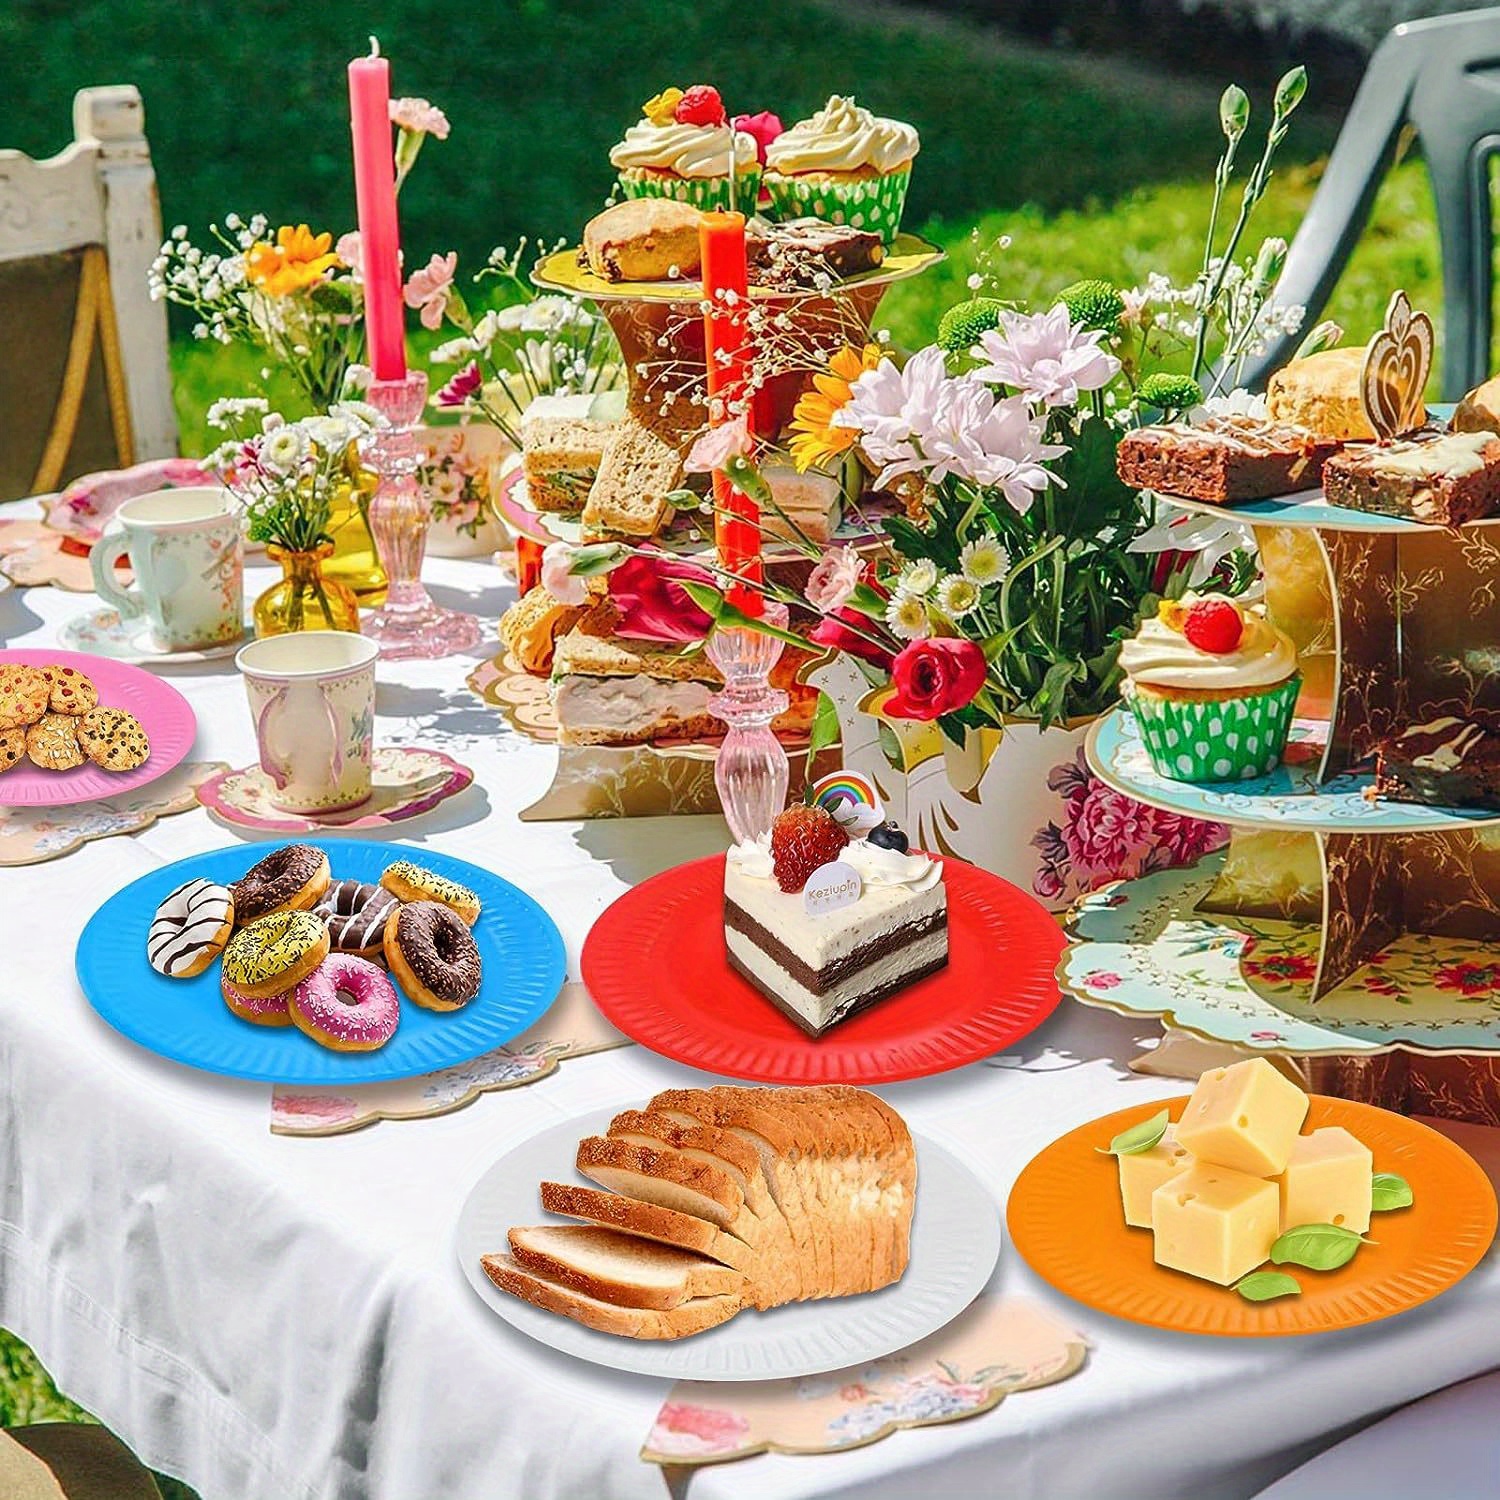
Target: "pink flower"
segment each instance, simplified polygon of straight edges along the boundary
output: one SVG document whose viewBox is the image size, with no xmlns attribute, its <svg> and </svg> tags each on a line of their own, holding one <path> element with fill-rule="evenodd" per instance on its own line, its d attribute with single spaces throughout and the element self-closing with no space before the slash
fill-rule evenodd
<svg viewBox="0 0 1500 1500">
<path fill-rule="evenodd" d="M 864 568 L 863 562 L 852 547 L 829 548 L 812 571 L 804 590 L 808 602 L 821 613 L 832 614 L 843 608 L 862 579 Z"/>
<path fill-rule="evenodd" d="M 1084 976 L 1084 984 L 1092 989 L 1103 990 L 1108 990 L 1119 986 L 1122 981 L 1118 974 L 1108 971 L 1092 971 Z"/>
<path fill-rule="evenodd" d="M 687 473 L 708 473 L 723 469 L 732 457 L 749 457 L 755 442 L 748 430 L 746 418 L 741 415 L 705 431 L 696 439 L 685 460 L 684 467 Z"/>
<path fill-rule="evenodd" d="M 450 124 L 443 111 L 425 99 L 418 97 L 404 97 L 391 100 L 389 104 L 389 115 L 391 120 L 399 129 L 422 134 L 429 134 L 440 140 L 448 139 L 450 131 Z"/>
<path fill-rule="evenodd" d="M 735 116 L 732 123 L 735 130 L 750 135 L 756 142 L 758 158 L 762 166 L 767 162 L 767 146 L 784 132 L 783 123 L 777 115 L 768 111 L 762 111 L 753 115 L 743 114 Z"/>
<path fill-rule="evenodd" d="M 826 615 L 810 633 L 809 639 L 816 644 L 858 657 L 879 668 L 889 670 L 896 654 L 889 648 L 870 639 L 872 635 L 879 636 L 879 627 L 870 617 L 845 606 Z"/>
<path fill-rule="evenodd" d="M 435 399 L 438 406 L 445 407 L 462 406 L 482 390 L 483 378 L 477 362 L 472 361 L 457 373 L 438 391 Z"/>
<path fill-rule="evenodd" d="M 916 353 L 901 370 L 887 357 L 873 370 L 865 372 L 851 385 L 851 398 L 835 416 L 834 425 L 859 431 L 867 457 L 883 466 L 875 487 L 882 488 L 903 474 L 923 471 L 930 466 L 920 440 L 933 427 L 948 378 L 942 349 L 933 344 Z"/>
<path fill-rule="evenodd" d="M 1116 792 L 1096 779 L 1082 796 L 1070 799 L 1063 835 L 1073 864 L 1093 873 L 1121 874 L 1150 847 L 1155 838 L 1154 813 L 1152 809 Z"/>
<path fill-rule="evenodd" d="M 1157 843 L 1170 855 L 1173 864 L 1189 864 L 1204 854 L 1227 843 L 1228 831 L 1223 824 L 1183 816 L 1159 810 L 1155 817 Z"/>
<path fill-rule="evenodd" d="M 685 644 L 705 638 L 713 621 L 682 588 L 681 579 L 712 585 L 713 579 L 704 569 L 657 554 L 634 553 L 608 573 L 610 598 L 621 616 L 614 630 L 623 638 Z"/>
<path fill-rule="evenodd" d="M 1001 312 L 999 329 L 984 332 L 977 351 L 990 362 L 974 371 L 975 379 L 1011 387 L 1036 406 L 1076 406 L 1081 392 L 1102 389 L 1119 372 L 1121 362 L 1099 345 L 1105 333 L 1071 324 L 1066 306 L 1060 302 L 1048 312 L 1037 314 Z"/>
<path fill-rule="evenodd" d="M 358 230 L 344 233 L 336 243 L 335 251 L 339 258 L 351 271 L 355 279 L 362 279 L 362 242 Z"/>
<path fill-rule="evenodd" d="M 441 327 L 445 314 L 450 290 L 456 272 L 457 252 L 451 252 L 444 256 L 433 254 L 426 266 L 414 272 L 407 282 L 404 291 L 404 298 L 408 306 L 420 309 L 420 322 L 431 331 Z"/>
<path fill-rule="evenodd" d="M 555 542 L 548 545 L 543 551 L 541 567 L 541 583 L 546 592 L 561 605 L 579 606 L 587 602 L 588 594 L 584 580 L 571 572 L 573 550 L 567 543 Z"/>
<path fill-rule="evenodd" d="M 1042 427 L 1019 396 L 996 400 L 993 392 L 973 378 L 960 378 L 945 385 L 929 429 L 920 435 L 923 453 L 932 462 L 927 477 L 935 485 L 952 473 L 981 486 L 999 489 L 1016 513 L 1026 514 L 1036 494 L 1062 483 L 1043 466 L 1043 461 L 1066 453 L 1066 446 L 1042 442 Z"/>
</svg>

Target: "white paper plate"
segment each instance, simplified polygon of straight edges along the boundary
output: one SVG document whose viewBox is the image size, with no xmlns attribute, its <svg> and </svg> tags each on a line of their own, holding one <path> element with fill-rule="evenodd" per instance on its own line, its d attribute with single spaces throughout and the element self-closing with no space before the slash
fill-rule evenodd
<svg viewBox="0 0 1500 1500">
<path fill-rule="evenodd" d="M 455 1247 L 466 1280 L 495 1313 L 523 1333 L 559 1351 L 607 1367 L 664 1378 L 739 1381 L 796 1378 L 867 1363 L 926 1338 L 964 1311 L 990 1279 L 1001 1247 L 1001 1209 L 970 1168 L 933 1141 L 914 1135 L 918 1159 L 918 1186 L 908 1269 L 899 1283 L 871 1294 L 790 1304 L 764 1312 L 745 1310 L 725 1324 L 686 1339 L 666 1341 L 637 1340 L 600 1333 L 499 1291 L 482 1272 L 482 1255 L 507 1252 L 510 1227 L 549 1222 L 539 1204 L 539 1185 L 543 1180 L 578 1181 L 572 1166 L 580 1138 L 604 1131 L 617 1109 L 589 1112 L 530 1137 L 494 1164 L 475 1185 L 460 1212 Z"/>
</svg>

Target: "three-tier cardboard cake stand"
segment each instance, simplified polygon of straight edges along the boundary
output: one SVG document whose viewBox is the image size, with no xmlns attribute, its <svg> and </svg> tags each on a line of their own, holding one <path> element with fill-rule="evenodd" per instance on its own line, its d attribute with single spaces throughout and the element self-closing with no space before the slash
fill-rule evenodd
<svg viewBox="0 0 1500 1500">
<path fill-rule="evenodd" d="M 1500 730 L 1500 519 L 1449 529 L 1329 505 L 1318 490 L 1237 507 L 1233 514 L 1253 528 L 1264 572 L 1267 615 L 1294 639 L 1303 676 L 1296 726 L 1283 765 L 1266 778 L 1195 786 L 1157 775 L 1127 710 L 1119 707 L 1096 725 L 1085 749 L 1093 769 L 1112 787 L 1149 805 L 1230 825 L 1230 847 L 1191 868 L 1146 876 L 1085 897 L 1069 924 L 1074 942 L 1058 969 L 1062 987 L 1087 1004 L 1161 1018 L 1207 1038 L 1300 1057 L 1312 1088 L 1401 1110 L 1500 1123 L 1500 812 L 1376 799 L 1369 756 L 1384 736 L 1452 714 Z M 1365 404 L 1376 430 L 1389 435 L 1421 424 L 1421 395 L 1431 354 L 1431 326 L 1398 293 L 1365 363 Z M 1219 508 L 1175 498 L 1173 504 L 1223 514 Z"/>
</svg>

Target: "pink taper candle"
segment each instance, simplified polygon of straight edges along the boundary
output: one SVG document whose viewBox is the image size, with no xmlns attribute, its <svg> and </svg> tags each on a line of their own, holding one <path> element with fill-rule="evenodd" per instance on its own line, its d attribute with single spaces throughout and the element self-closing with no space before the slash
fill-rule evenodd
<svg viewBox="0 0 1500 1500">
<path fill-rule="evenodd" d="M 351 61 L 348 68 L 358 224 L 360 236 L 367 353 L 376 379 L 399 382 L 406 376 L 406 367 L 393 140 L 389 109 L 389 61 L 379 55 L 378 42 L 371 38 L 371 55 Z"/>
</svg>

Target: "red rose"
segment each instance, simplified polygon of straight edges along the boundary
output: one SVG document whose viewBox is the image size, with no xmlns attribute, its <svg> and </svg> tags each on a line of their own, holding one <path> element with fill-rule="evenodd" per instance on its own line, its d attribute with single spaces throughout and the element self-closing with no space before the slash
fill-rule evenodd
<svg viewBox="0 0 1500 1500">
<path fill-rule="evenodd" d="M 881 711 L 888 717 L 931 720 L 968 706 L 983 685 L 987 670 L 982 648 L 970 640 L 953 638 L 933 638 L 912 641 L 897 654 L 890 670 L 896 694 L 886 702 Z"/>
<path fill-rule="evenodd" d="M 621 615 L 615 633 L 624 638 L 671 643 L 688 643 L 704 639 L 713 623 L 707 613 L 694 603 L 678 580 L 712 584 L 714 580 L 705 570 L 664 557 L 631 555 L 608 574 L 609 596 Z"/>
<path fill-rule="evenodd" d="M 831 614 L 825 615 L 810 635 L 811 642 L 864 659 L 882 670 L 890 670 L 894 659 L 890 650 L 868 638 L 878 633 L 878 625 L 867 615 L 847 606 Z"/>
</svg>

